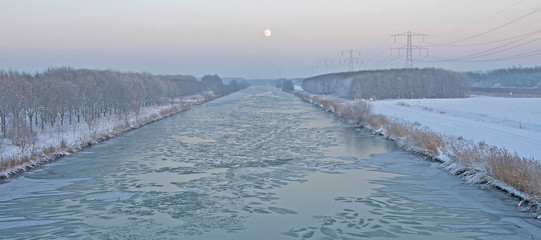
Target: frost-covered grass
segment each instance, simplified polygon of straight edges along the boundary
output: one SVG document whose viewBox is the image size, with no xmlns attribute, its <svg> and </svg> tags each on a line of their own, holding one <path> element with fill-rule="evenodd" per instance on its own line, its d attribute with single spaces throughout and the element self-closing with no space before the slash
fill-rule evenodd
<svg viewBox="0 0 541 240">
<path fill-rule="evenodd" d="M 0 139 L 0 178 L 8 177 L 35 167 L 47 162 L 80 150 L 83 148 L 114 137 L 122 133 L 142 126 L 174 114 L 188 109 L 191 105 L 204 103 L 216 98 L 213 94 L 207 93 L 203 95 L 196 95 L 174 100 L 170 102 L 152 106 L 142 107 L 138 113 L 132 112 L 101 117 L 90 121 L 75 122 L 69 125 L 63 125 L 57 124 L 52 127 L 48 126 L 42 131 L 38 131 L 34 141 L 29 144 L 19 145 L 15 145 L 6 139 Z"/>
<path fill-rule="evenodd" d="M 450 99 L 419 99 L 385 100 L 372 102 L 374 114 L 382 114 L 391 118 L 401 119 L 426 126 L 435 131 L 444 135 L 460 136 L 465 139 L 470 139 L 476 142 L 483 142 L 489 145 L 503 147 L 512 152 L 517 152 L 519 156 L 541 160 L 541 98 L 503 98 L 495 97 L 475 96 L 470 98 Z"/>
<path fill-rule="evenodd" d="M 527 99 L 515 100 L 516 103 L 527 102 L 520 106 L 510 106 L 513 104 L 501 104 L 498 109 L 493 106 L 500 103 L 501 99 L 494 99 L 494 102 L 484 100 L 479 102 L 477 98 L 467 100 L 459 99 L 458 106 L 451 104 L 452 100 L 411 100 L 389 101 L 359 104 L 352 104 L 360 101 L 349 101 L 339 98 L 310 94 L 303 92 L 296 92 L 297 96 L 313 104 L 320 106 L 342 118 L 349 123 L 366 128 L 377 134 L 397 142 L 398 145 L 408 150 L 441 162 L 443 168 L 453 174 L 461 176 L 466 182 L 473 184 L 483 184 L 499 188 L 522 199 L 521 204 L 528 202 L 528 209 L 535 211 L 541 217 L 541 165 L 539 160 L 532 157 L 526 157 L 520 154 L 538 156 L 536 150 L 540 149 L 540 138 L 523 138 L 527 142 L 517 143 L 527 146 L 531 144 L 537 145 L 537 149 L 522 148 L 522 153 L 510 152 L 507 148 L 506 141 L 513 141 L 520 138 L 520 134 L 525 131 L 525 127 L 516 126 L 511 123 L 521 121 L 532 133 L 526 136 L 536 136 L 537 126 L 536 121 L 528 118 L 541 113 L 533 111 L 540 108 L 531 108 L 531 104 L 541 104 L 541 99 L 537 100 Z M 459 126 L 466 129 L 459 133 L 469 132 L 474 135 L 462 134 L 458 137 L 453 134 L 453 124 L 462 122 L 456 120 L 457 116 L 465 117 L 467 121 L 482 121 L 483 123 Z M 358 114 L 343 114 L 340 110 L 347 106 L 356 106 Z M 514 114 L 520 115 L 520 111 L 529 111 L 522 118 L 513 115 L 512 121 L 505 121 L 505 115 Z M 468 104 L 483 103 L 489 106 L 470 106 L 464 105 L 469 101 L 473 101 Z M 491 124 L 500 123 L 493 129 L 487 128 L 487 120 Z M 483 113 L 465 112 L 476 108 Z M 502 145 L 490 145 L 485 142 L 500 143 Z M 498 138 L 498 132 L 504 135 L 503 140 Z M 380 106 L 392 106 L 382 111 Z M 423 101 L 436 104 L 419 104 Z M 441 123 L 447 123 L 447 128 L 437 128 L 446 125 Z M 463 136 L 475 136 L 470 139 Z M 505 140 L 505 135 L 512 137 Z M 370 112 L 375 108 L 377 113 Z M 515 129 L 509 132 L 508 127 Z M 497 113 L 503 109 L 505 113 Z M 420 112 L 429 114 L 415 114 Z M 447 119 L 450 115 L 454 119 Z"/>
</svg>

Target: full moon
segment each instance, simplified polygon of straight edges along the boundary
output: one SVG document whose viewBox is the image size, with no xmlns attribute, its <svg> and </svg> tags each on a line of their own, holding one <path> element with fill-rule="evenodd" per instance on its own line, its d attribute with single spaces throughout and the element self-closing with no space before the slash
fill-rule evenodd
<svg viewBox="0 0 541 240">
<path fill-rule="evenodd" d="M 264 31 L 264 35 L 267 37 L 270 37 L 272 33 L 271 30 L 267 29 Z"/>
</svg>

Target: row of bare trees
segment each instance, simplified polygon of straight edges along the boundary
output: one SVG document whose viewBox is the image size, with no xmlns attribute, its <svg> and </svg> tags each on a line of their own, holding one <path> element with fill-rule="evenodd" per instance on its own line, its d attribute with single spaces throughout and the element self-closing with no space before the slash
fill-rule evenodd
<svg viewBox="0 0 541 240">
<path fill-rule="evenodd" d="M 445 98 L 468 97 L 470 87 L 468 76 L 460 73 L 439 69 L 428 68 L 426 69 L 399 69 L 338 73 L 323 75 L 305 79 L 302 84 L 303 89 L 306 91 L 319 94 L 331 94 L 339 97 L 365 99 L 373 98 L 378 99 L 423 98 Z"/>
<path fill-rule="evenodd" d="M 11 139 L 12 143 L 16 145 L 39 130 L 43 131 L 48 126 L 52 128 L 75 122 L 87 121 L 87 123 L 104 116 L 134 112 L 138 115 L 140 107 L 159 104 L 174 98 L 211 91 L 218 95 L 224 95 L 248 86 L 234 81 L 225 86 L 217 75 L 207 75 L 199 82 L 195 77 L 179 75 L 171 76 L 157 76 L 147 73 L 129 73 L 110 70 L 91 70 L 62 67 L 63 68 L 52 68 L 41 73 L 31 74 L 12 71 L 0 71 L 0 123 L 1 137 Z"/>
</svg>

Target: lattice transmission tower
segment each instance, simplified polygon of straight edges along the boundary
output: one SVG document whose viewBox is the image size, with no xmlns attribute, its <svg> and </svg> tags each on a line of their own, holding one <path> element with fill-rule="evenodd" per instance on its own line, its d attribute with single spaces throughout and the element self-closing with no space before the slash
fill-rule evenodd
<svg viewBox="0 0 541 240">
<path fill-rule="evenodd" d="M 340 60 L 340 62 L 348 62 L 349 66 L 349 70 L 351 73 L 354 69 L 354 64 L 359 64 L 362 62 L 360 58 L 361 54 L 360 50 L 350 49 L 349 50 L 345 50 L 341 52 L 341 54 L 343 57 L 346 53 L 350 57 Z"/>
<path fill-rule="evenodd" d="M 333 68 L 333 60 L 326 58 L 319 61 L 319 67 L 323 73 L 329 73 L 331 68 Z"/>
<path fill-rule="evenodd" d="M 428 48 L 422 47 L 418 45 L 413 45 L 412 40 L 413 37 L 422 37 L 424 43 L 424 37 L 429 35 L 419 33 L 415 33 L 410 31 L 403 33 L 390 35 L 394 38 L 395 44 L 396 42 L 397 37 L 407 37 L 407 41 L 406 45 L 398 48 L 391 48 L 391 52 L 390 53 L 392 57 L 393 55 L 393 50 L 397 50 L 399 55 L 400 57 L 402 53 L 402 49 L 406 51 L 406 68 L 413 68 L 413 51 L 417 49 L 419 57 L 421 55 L 421 51 L 426 51 L 426 55 L 428 55 Z"/>
</svg>

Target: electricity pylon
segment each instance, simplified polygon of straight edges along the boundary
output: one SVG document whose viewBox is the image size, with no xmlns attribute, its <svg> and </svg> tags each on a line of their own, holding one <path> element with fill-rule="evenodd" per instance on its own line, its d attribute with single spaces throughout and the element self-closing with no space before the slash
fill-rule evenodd
<svg viewBox="0 0 541 240">
<path fill-rule="evenodd" d="M 330 68 L 334 67 L 332 65 L 333 61 L 330 59 L 325 58 L 325 59 L 320 60 L 319 65 L 323 70 L 324 68 L 324 73 L 329 73 Z"/>
<path fill-rule="evenodd" d="M 350 55 L 349 56 L 349 57 L 345 59 L 343 59 L 339 62 L 345 61 L 343 62 L 347 61 L 349 64 L 349 70 L 351 73 L 354 69 L 354 63 L 358 63 L 359 64 L 361 63 L 360 56 L 361 54 L 359 50 L 351 49 L 347 50 L 345 50 L 341 52 L 341 54 L 343 57 L 345 53 Z"/>
<path fill-rule="evenodd" d="M 400 57 L 402 50 L 406 50 L 406 68 L 412 68 L 413 66 L 413 50 L 418 50 L 418 54 L 420 57 L 422 49 L 423 50 L 425 50 L 428 56 L 428 49 L 424 47 L 422 47 L 418 45 L 413 45 L 412 41 L 412 37 L 423 37 L 423 43 L 424 41 L 424 37 L 429 35 L 418 33 L 416 33 L 409 31 L 405 33 L 396 34 L 390 35 L 395 38 L 394 39 L 394 40 L 396 44 L 396 38 L 399 37 L 403 37 L 403 36 L 407 37 L 407 42 L 406 46 L 403 46 L 399 48 L 391 48 L 391 57 L 393 54 L 393 50 L 397 50 Z"/>
</svg>

